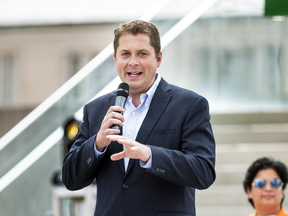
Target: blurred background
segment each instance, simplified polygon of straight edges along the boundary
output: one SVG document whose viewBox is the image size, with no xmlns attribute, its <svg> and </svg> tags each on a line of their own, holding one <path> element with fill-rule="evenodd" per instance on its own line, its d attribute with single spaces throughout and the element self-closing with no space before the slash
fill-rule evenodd
<svg viewBox="0 0 288 216">
<path fill-rule="evenodd" d="M 163 60 L 158 72 L 170 83 L 193 90 L 207 98 L 210 104 L 211 120 L 216 142 L 216 161 L 217 181 L 207 190 L 196 192 L 196 204 L 197 216 L 235 216 L 246 215 L 255 211 L 248 202 L 242 184 L 246 170 L 253 161 L 262 156 L 273 156 L 288 165 L 288 2 L 284 0 L 152 0 L 141 1 L 135 0 L 93 0 L 41 0 L 0 0 L 0 215 L 58 216 L 83 215 L 92 215 L 96 200 L 95 183 L 81 191 L 69 192 L 61 185 L 61 171 L 62 161 L 72 142 L 82 117 L 82 106 L 93 98 L 116 89 L 120 82 L 118 78 L 112 55 L 113 31 L 119 24 L 136 19 L 142 19 L 154 23 L 160 31 L 162 43 Z M 284 207 L 288 208 L 288 201 L 284 199 Z"/>
</svg>

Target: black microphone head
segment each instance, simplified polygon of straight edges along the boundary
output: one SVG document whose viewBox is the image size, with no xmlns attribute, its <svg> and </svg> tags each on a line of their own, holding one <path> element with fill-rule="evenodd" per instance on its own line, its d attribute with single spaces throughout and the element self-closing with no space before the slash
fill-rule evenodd
<svg viewBox="0 0 288 216">
<path fill-rule="evenodd" d="M 120 83 L 117 90 L 116 91 L 116 97 L 118 96 L 122 96 L 126 98 L 128 97 L 129 93 L 129 85 L 126 83 Z"/>
</svg>

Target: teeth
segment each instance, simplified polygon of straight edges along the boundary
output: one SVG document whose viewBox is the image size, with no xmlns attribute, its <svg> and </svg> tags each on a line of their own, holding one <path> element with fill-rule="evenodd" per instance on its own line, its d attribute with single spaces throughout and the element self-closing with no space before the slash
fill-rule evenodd
<svg viewBox="0 0 288 216">
<path fill-rule="evenodd" d="M 130 73 L 130 76 L 137 76 L 141 73 Z"/>
</svg>

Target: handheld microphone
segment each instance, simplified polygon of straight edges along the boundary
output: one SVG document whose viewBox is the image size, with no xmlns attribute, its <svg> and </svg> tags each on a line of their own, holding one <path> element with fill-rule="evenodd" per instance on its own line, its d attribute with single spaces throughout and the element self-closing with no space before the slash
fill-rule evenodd
<svg viewBox="0 0 288 216">
<path fill-rule="evenodd" d="M 126 100 L 129 94 L 129 85 L 126 83 L 120 83 L 117 90 L 116 91 L 116 98 L 115 105 L 124 108 Z M 120 130 L 120 126 L 118 125 L 114 125 L 110 128 L 112 129 L 116 129 Z M 122 111 L 121 114 L 123 115 Z"/>
</svg>

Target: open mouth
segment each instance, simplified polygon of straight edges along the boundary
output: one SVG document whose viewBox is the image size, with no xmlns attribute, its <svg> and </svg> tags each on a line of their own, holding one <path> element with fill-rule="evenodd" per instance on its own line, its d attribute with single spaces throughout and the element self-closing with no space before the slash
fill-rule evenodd
<svg viewBox="0 0 288 216">
<path fill-rule="evenodd" d="M 142 72 L 128 72 L 128 75 L 134 77 L 138 76 L 142 74 Z"/>
</svg>

